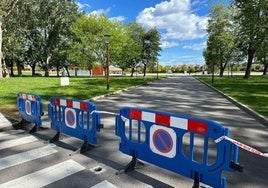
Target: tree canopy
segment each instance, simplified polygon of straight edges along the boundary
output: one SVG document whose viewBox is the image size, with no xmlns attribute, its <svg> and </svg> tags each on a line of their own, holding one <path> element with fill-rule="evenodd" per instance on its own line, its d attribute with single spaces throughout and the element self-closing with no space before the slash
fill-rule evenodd
<svg viewBox="0 0 268 188">
<path fill-rule="evenodd" d="M 268 20 L 268 0 L 254 0 L 250 1 L 238 0 L 233 0 L 229 6 L 218 2 L 211 5 L 210 16 L 207 29 L 208 34 L 207 47 L 203 53 L 203 55 L 206 61 L 207 65 L 211 65 L 213 58 L 217 60 L 216 65 L 220 67 L 220 75 L 222 76 L 227 63 L 238 62 L 245 60 L 247 61 L 246 65 L 245 78 L 249 78 L 252 64 L 254 59 L 264 63 L 266 67 L 264 74 L 267 70 L 267 61 L 266 61 L 268 54 L 267 46 Z M 214 52 L 214 55 L 211 53 Z"/>
<path fill-rule="evenodd" d="M 0 37 L 3 42 L 3 55 L 0 59 L 4 61 L 13 76 L 13 67 L 17 65 L 18 75 L 22 74 L 21 70 L 26 64 L 32 67 L 32 75 L 35 75 L 35 68 L 38 64 L 45 72 L 45 76 L 49 76 L 49 71 L 52 67 L 57 69 L 57 73 L 62 67 L 68 70 L 68 66 L 72 65 L 87 69 L 99 63 L 105 67 L 106 55 L 106 51 L 105 47 L 109 44 L 110 54 L 110 64 L 117 66 L 123 69 L 134 68 L 137 64 L 142 63 L 145 65 L 154 65 L 158 58 L 160 47 L 160 36 L 157 29 L 147 30 L 140 25 L 136 23 L 125 24 L 116 20 L 110 19 L 104 14 L 98 15 L 88 14 L 78 11 L 78 8 L 74 0 L 23 0 L 19 1 L 3 1 L 0 5 L 1 6 L 0 13 L 6 19 L 1 19 L 0 26 L 3 22 L 3 36 Z"/>
</svg>

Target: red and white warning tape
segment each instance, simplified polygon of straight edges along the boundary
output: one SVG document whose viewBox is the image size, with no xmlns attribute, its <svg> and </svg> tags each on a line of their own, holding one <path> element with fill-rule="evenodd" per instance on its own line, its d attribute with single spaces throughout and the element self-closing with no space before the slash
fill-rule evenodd
<svg viewBox="0 0 268 188">
<path fill-rule="evenodd" d="M 225 139 L 226 140 L 227 140 L 233 143 L 239 147 L 245 150 L 255 154 L 258 155 L 265 157 L 267 157 L 268 159 L 268 153 L 264 153 L 259 151 L 256 149 L 252 148 L 252 147 L 247 145 L 235 140 L 230 138 L 226 136 L 222 136 L 215 140 L 216 143 L 218 143 Z"/>
<path fill-rule="evenodd" d="M 120 114 L 116 113 L 105 111 L 94 110 L 89 114 L 98 113 L 104 114 L 115 115 L 116 116 Z M 121 117 L 123 121 L 126 121 L 128 119 L 124 117 L 122 115 Z"/>
<path fill-rule="evenodd" d="M 233 143 L 239 147 L 245 150 L 255 154 L 258 155 L 265 157 L 267 157 L 268 159 L 268 153 L 264 153 L 258 150 L 253 148 L 254 147 L 249 146 L 238 141 L 230 138 L 226 136 L 222 136 L 215 140 L 215 143 L 218 143 L 222 141 L 223 140 L 227 140 Z M 116 113 L 105 111 L 103 111 L 95 110 L 91 112 L 91 114 L 96 113 L 100 113 L 114 115 L 118 115 L 120 114 Z M 126 118 L 122 116 L 121 117 L 124 122 L 127 118 Z"/>
<path fill-rule="evenodd" d="M 114 115 L 118 115 L 118 113 L 116 113 L 105 111 L 94 110 L 89 114 L 98 113 L 107 114 Z"/>
</svg>

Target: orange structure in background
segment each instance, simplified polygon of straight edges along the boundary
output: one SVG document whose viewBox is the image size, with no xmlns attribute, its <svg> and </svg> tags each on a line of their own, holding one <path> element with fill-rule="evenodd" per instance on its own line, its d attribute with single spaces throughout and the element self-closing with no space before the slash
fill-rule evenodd
<svg viewBox="0 0 268 188">
<path fill-rule="evenodd" d="M 93 67 L 91 70 L 92 76 L 103 76 L 104 74 L 104 70 L 103 66 L 99 65 L 100 66 Z"/>
</svg>

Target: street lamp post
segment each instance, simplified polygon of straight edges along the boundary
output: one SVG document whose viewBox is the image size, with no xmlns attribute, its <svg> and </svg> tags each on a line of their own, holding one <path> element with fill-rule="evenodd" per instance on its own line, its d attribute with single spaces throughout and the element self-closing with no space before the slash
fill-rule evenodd
<svg viewBox="0 0 268 188">
<path fill-rule="evenodd" d="M 109 39 L 110 35 L 106 34 L 107 35 L 104 35 L 106 42 L 105 40 L 106 46 L 106 81 L 107 89 L 108 91 L 110 87 L 109 84 L 110 80 L 109 73 L 109 68 L 110 54 L 109 43 Z"/>
</svg>

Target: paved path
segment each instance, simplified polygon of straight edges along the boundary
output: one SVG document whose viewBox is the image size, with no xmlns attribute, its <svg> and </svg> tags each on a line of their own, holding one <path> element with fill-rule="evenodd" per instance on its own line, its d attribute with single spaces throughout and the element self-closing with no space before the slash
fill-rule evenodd
<svg viewBox="0 0 268 188">
<path fill-rule="evenodd" d="M 122 107 L 129 106 L 151 109 L 168 112 L 193 116 L 211 120 L 218 122 L 224 126 L 230 128 L 231 133 L 230 137 L 237 140 L 254 147 L 264 152 L 268 152 L 268 147 L 267 143 L 268 139 L 268 129 L 246 113 L 216 92 L 207 86 L 192 77 L 170 77 L 172 78 L 162 80 L 152 84 L 128 91 L 95 101 L 99 109 L 115 112 Z M 265 158 L 240 150 L 240 163 L 244 165 L 244 172 L 235 174 L 231 173 L 227 173 L 228 187 L 263 187 L 267 187 L 268 183 L 267 175 L 268 173 L 268 158 Z"/>
<path fill-rule="evenodd" d="M 158 110 L 177 114 L 181 114 L 213 120 L 218 122 L 224 126 L 230 128 L 231 133 L 230 137 L 240 141 L 264 152 L 268 152 L 267 142 L 268 138 L 267 127 L 259 123 L 253 118 L 216 92 L 192 77 L 184 76 L 179 77 L 173 77 L 143 86 L 131 89 L 105 97 L 93 100 L 99 110 L 118 113 L 120 108 L 127 106 Z M 122 176 L 116 177 L 109 175 L 105 177 L 108 181 L 119 187 L 127 186 L 124 181 L 128 182 L 129 187 L 137 186 L 138 187 L 175 187 L 188 188 L 192 186 L 192 180 L 159 168 L 153 165 L 148 164 L 143 168 Z M 227 178 L 227 187 L 238 188 L 266 188 L 268 184 L 268 159 L 240 150 L 239 162 L 244 166 L 244 173 L 223 173 Z M 86 153 L 84 157 L 94 160 L 116 171 L 129 162 L 130 158 L 122 154 L 118 150 L 118 139 L 114 134 L 114 117 L 104 114 L 101 119 L 104 124 L 104 129 L 98 135 L 99 146 Z M 6 119 L 0 118 L 0 124 Z"/>
</svg>

